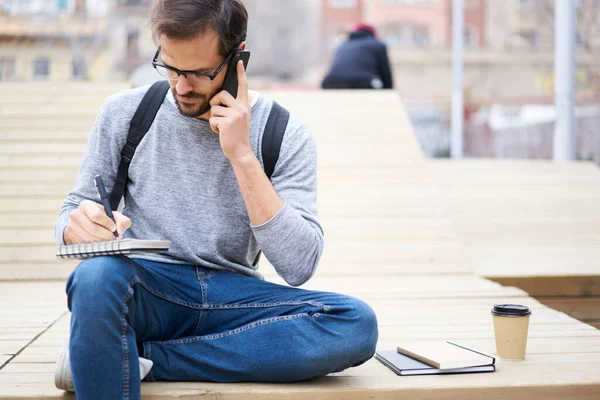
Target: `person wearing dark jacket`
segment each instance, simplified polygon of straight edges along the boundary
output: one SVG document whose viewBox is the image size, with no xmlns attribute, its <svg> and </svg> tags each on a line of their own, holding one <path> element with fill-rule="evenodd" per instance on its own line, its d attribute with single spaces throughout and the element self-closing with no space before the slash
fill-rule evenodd
<svg viewBox="0 0 600 400">
<path fill-rule="evenodd" d="M 391 70 L 387 53 L 387 47 L 383 42 L 377 39 L 374 28 L 368 25 L 356 24 L 353 29 L 348 40 L 341 44 L 336 53 L 330 70 L 322 82 L 322 89 L 378 89 L 382 88 L 389 89 L 393 86 Z"/>
</svg>

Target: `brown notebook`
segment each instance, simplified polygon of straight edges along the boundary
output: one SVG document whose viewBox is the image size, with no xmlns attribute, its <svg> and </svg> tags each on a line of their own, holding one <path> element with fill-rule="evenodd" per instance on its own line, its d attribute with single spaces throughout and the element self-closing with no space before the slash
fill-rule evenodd
<svg viewBox="0 0 600 400">
<path fill-rule="evenodd" d="M 400 353 L 439 369 L 447 369 L 466 368 L 487 365 L 495 365 L 495 358 L 487 354 L 457 343 L 448 341 L 441 341 L 437 342 L 411 342 L 401 343 L 396 350 Z"/>
</svg>

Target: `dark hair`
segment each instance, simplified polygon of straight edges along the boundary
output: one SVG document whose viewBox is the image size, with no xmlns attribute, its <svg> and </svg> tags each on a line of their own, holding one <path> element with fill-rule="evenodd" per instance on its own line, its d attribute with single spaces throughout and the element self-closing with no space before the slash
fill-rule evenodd
<svg viewBox="0 0 600 400">
<path fill-rule="evenodd" d="M 223 58 L 236 48 L 242 41 L 246 40 L 248 15 L 246 8 L 241 0 L 154 0 L 150 15 L 150 24 L 153 38 L 157 41 L 161 34 L 176 40 L 188 40 L 193 39 L 200 35 L 212 30 L 219 35 L 219 51 Z"/>
</svg>

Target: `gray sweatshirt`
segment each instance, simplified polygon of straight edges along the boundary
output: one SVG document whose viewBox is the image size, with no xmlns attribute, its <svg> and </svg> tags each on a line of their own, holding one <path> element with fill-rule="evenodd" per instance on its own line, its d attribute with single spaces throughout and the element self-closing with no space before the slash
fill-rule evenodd
<svg viewBox="0 0 600 400">
<path fill-rule="evenodd" d="M 252 264 L 260 249 L 282 278 L 291 285 L 297 286 L 307 281 L 314 273 L 324 246 L 323 232 L 317 215 L 316 146 L 310 130 L 299 120 L 291 115 L 281 146 L 280 156 L 270 180 L 285 205 L 273 218 L 260 226 L 252 226 L 232 167 L 220 147 L 219 136 L 212 132 L 208 122 L 184 116 L 177 109 L 170 92 L 163 103 L 152 126 L 138 147 L 130 165 L 125 207 L 122 212 L 132 220 L 132 225 L 124 234 L 125 238 L 172 240 L 168 254 L 146 254 L 131 256 L 175 264 L 191 264 L 215 269 L 232 271 L 263 279 Z M 85 199 L 99 202 L 93 180 L 96 174 L 101 174 L 108 192 L 112 191 L 116 177 L 121 151 L 126 141 L 130 121 L 148 86 L 110 95 L 100 110 L 90 135 L 75 186 L 63 203 L 55 224 L 55 236 L 58 244 L 64 244 L 63 234 L 71 212 Z M 262 165 L 261 142 L 272 101 L 253 91 L 253 97 L 249 140 Z"/>
</svg>

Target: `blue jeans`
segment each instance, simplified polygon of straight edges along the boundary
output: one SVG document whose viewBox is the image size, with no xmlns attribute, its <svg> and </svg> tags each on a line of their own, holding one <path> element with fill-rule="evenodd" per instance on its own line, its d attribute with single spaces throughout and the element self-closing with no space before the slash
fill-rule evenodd
<svg viewBox="0 0 600 400">
<path fill-rule="evenodd" d="M 122 256 L 101 256 L 82 261 L 67 281 L 68 306 L 71 313 L 70 361 L 77 399 L 138 399 L 140 395 L 139 355 L 155 362 L 146 381 L 291 382 L 308 380 L 364 363 L 374 354 L 378 333 L 376 317 L 369 305 L 355 298 L 339 294 L 306 290 L 279 285 L 238 274 L 188 265 L 179 265 L 132 259 Z"/>
</svg>

